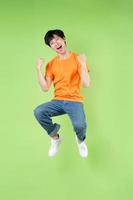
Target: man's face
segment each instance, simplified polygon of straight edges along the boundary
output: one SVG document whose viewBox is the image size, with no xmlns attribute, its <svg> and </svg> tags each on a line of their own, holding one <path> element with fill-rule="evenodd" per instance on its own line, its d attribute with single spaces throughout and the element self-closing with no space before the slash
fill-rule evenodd
<svg viewBox="0 0 133 200">
<path fill-rule="evenodd" d="M 51 40 L 49 44 L 51 48 L 55 51 L 57 52 L 55 53 L 62 54 L 64 53 L 66 49 L 66 45 L 64 39 L 63 39 L 60 37 L 56 35 L 55 34 L 52 40 Z"/>
</svg>

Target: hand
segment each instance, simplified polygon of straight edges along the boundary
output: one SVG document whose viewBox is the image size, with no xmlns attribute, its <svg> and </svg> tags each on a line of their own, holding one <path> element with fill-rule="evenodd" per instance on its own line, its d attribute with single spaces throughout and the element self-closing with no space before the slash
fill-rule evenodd
<svg viewBox="0 0 133 200">
<path fill-rule="evenodd" d="M 81 54 L 77 57 L 78 59 L 78 60 L 82 66 L 83 65 L 87 63 L 86 62 L 87 58 L 85 54 Z"/>
<path fill-rule="evenodd" d="M 41 68 L 41 67 L 44 63 L 45 62 L 43 58 L 39 58 L 37 61 L 36 66 L 37 70 Z"/>
</svg>

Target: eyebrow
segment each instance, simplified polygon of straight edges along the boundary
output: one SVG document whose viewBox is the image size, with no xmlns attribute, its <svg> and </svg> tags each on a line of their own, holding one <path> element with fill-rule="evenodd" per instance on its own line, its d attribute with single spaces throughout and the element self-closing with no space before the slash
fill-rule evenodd
<svg viewBox="0 0 133 200">
<path fill-rule="evenodd" d="M 53 39 L 58 39 L 59 37 L 57 36 L 56 38 L 54 37 L 50 40 L 50 44 L 53 40 Z"/>
</svg>

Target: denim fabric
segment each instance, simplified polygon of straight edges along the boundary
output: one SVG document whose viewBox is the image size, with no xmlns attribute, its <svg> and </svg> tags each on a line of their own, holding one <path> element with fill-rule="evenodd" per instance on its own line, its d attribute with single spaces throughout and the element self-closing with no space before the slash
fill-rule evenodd
<svg viewBox="0 0 133 200">
<path fill-rule="evenodd" d="M 40 124 L 47 132 L 49 136 L 53 136 L 59 131 L 60 127 L 60 125 L 56 123 L 53 124 L 51 117 L 52 119 L 52 117 L 61 115 L 66 114 L 68 115 L 72 123 L 74 131 L 75 131 L 77 136 L 79 140 L 83 141 L 86 137 L 86 129 L 87 127 L 85 115 L 83 105 L 83 103 L 71 101 L 61 100 L 52 100 L 50 101 L 42 104 L 38 106 L 34 109 L 34 114 L 36 118 Z"/>
</svg>

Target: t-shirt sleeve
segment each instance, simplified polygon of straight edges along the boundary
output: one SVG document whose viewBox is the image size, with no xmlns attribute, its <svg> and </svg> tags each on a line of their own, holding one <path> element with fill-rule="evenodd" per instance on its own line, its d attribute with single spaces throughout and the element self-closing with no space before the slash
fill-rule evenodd
<svg viewBox="0 0 133 200">
<path fill-rule="evenodd" d="M 54 77 L 52 71 L 52 65 L 49 61 L 49 64 L 48 62 L 45 68 L 44 75 L 46 77 L 50 77 L 53 81 Z"/>
</svg>

